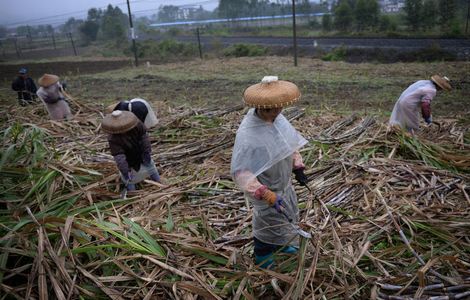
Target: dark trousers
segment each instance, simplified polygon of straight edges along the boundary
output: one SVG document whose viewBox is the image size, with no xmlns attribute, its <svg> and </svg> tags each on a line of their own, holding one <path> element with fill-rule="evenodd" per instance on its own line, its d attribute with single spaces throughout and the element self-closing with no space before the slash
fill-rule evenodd
<svg viewBox="0 0 470 300">
<path fill-rule="evenodd" d="M 281 248 L 282 248 L 282 246 L 265 243 L 259 240 L 255 237 L 254 238 L 254 254 L 257 256 L 264 256 L 275 252 Z"/>
</svg>

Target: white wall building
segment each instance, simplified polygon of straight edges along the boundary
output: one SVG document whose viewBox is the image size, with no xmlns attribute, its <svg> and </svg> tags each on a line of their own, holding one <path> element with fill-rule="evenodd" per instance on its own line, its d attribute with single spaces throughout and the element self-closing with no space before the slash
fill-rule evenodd
<svg viewBox="0 0 470 300">
<path fill-rule="evenodd" d="M 396 13 L 400 11 L 404 8 L 405 4 L 405 0 L 381 0 L 379 1 L 381 8 L 382 12 L 387 13 Z"/>
</svg>

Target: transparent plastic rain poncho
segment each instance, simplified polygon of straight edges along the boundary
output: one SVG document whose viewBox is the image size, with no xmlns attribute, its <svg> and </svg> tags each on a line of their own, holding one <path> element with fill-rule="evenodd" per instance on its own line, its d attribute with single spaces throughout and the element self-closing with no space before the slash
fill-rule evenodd
<svg viewBox="0 0 470 300">
<path fill-rule="evenodd" d="M 436 90 L 435 86 L 431 80 L 420 80 L 409 86 L 401 95 L 395 105 L 389 122 L 390 125 L 398 125 L 402 128 L 409 131 L 412 130 L 417 130 L 419 127 L 419 123 L 421 107 L 420 105 L 423 100 L 431 101 L 436 96 Z"/>
<path fill-rule="evenodd" d="M 158 120 L 152 108 L 146 100 L 138 98 L 134 98 L 134 99 L 124 102 L 128 103 L 128 111 L 132 111 L 132 103 L 139 102 L 144 103 L 148 111 L 144 124 L 147 128 L 151 128 L 157 125 L 158 124 Z"/>
<path fill-rule="evenodd" d="M 245 182 L 239 182 L 235 173 L 248 171 L 252 174 L 251 177 L 243 176 L 244 180 L 251 180 L 278 162 L 291 155 L 297 150 L 307 143 L 307 142 L 296 130 L 282 114 L 278 115 L 273 123 L 266 122 L 255 115 L 255 109 L 251 108 L 244 118 L 237 132 L 231 163 L 231 174 L 238 185 L 242 187 L 246 185 Z"/>
<path fill-rule="evenodd" d="M 245 193 L 245 197 L 253 204 L 253 235 L 263 242 L 276 245 L 297 244 L 296 233 L 288 223 L 287 219 L 264 201 L 255 199 L 244 189 L 251 181 L 256 180 L 265 185 L 275 193 L 283 198 L 287 214 L 295 224 L 298 220 L 297 198 L 291 182 L 291 178 L 293 163 L 293 153 L 307 143 L 307 142 L 295 129 L 281 113 L 273 123 L 266 122 L 255 115 L 255 109 L 250 109 L 238 129 L 231 162 L 231 174 L 235 181 Z"/>
</svg>

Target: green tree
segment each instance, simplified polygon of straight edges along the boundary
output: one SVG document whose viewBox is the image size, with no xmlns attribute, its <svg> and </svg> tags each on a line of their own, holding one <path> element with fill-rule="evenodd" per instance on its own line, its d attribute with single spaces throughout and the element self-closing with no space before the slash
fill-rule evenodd
<svg viewBox="0 0 470 300">
<path fill-rule="evenodd" d="M 23 26 L 18 26 L 16 29 L 16 34 L 19 36 L 27 36 L 28 34 L 28 26 L 25 26 L 21 25 Z"/>
<path fill-rule="evenodd" d="M 47 33 L 51 35 L 51 34 L 55 32 L 54 27 L 53 29 L 52 25 L 47 25 Z"/>
<path fill-rule="evenodd" d="M 422 23 L 423 27 L 427 29 L 431 29 L 434 28 L 437 22 L 436 22 L 438 15 L 437 5 L 435 0 L 425 0 L 424 5 L 423 3 L 422 18 Z"/>
<path fill-rule="evenodd" d="M 422 0 L 405 0 L 405 6 L 404 8 L 406 21 L 408 25 L 413 31 L 417 31 L 421 27 L 422 19 Z"/>
<path fill-rule="evenodd" d="M 389 15 L 381 15 L 379 19 L 379 30 L 383 32 L 392 31 L 396 31 L 398 26 L 397 25 L 392 19 Z"/>
<path fill-rule="evenodd" d="M 453 23 L 455 23 L 456 13 L 456 8 L 457 8 L 455 0 L 439 0 L 439 22 L 441 26 L 441 27 L 444 31 L 448 31 Z"/>
<path fill-rule="evenodd" d="M 0 24 L 0 38 L 2 38 L 6 37 L 7 33 L 7 28 L 5 26 L 1 26 Z"/>
<path fill-rule="evenodd" d="M 97 38 L 99 28 L 99 24 L 96 22 L 87 20 L 80 26 L 79 30 L 86 44 L 87 43 L 91 41 L 95 41 Z"/>
<path fill-rule="evenodd" d="M 158 20 L 161 22 L 171 22 L 175 21 L 179 19 L 180 10 L 178 6 L 170 5 L 163 5 L 165 6 L 160 6 L 158 12 Z"/>
<path fill-rule="evenodd" d="M 332 19 L 330 14 L 326 14 L 322 16 L 322 29 L 325 31 L 331 31 L 332 27 Z"/>
<path fill-rule="evenodd" d="M 60 27 L 60 31 L 65 34 L 70 33 L 68 32 L 75 33 L 77 32 L 79 27 L 83 22 L 83 20 L 76 20 L 76 19 L 72 17 L 70 18 L 69 18 L 65 24 Z"/>
<path fill-rule="evenodd" d="M 336 30 L 343 31 L 349 31 L 347 30 L 351 27 L 353 20 L 353 11 L 347 0 L 342 0 L 339 5 L 335 8 L 334 13 L 335 17 L 334 18 L 334 26 Z"/>
<path fill-rule="evenodd" d="M 368 13 L 367 5 L 366 0 L 358 0 L 355 5 L 354 10 L 354 17 L 358 32 L 359 31 L 363 31 L 367 25 L 367 20 L 369 16 Z"/>
<path fill-rule="evenodd" d="M 246 10 L 249 7 L 250 3 L 246 0 L 219 0 L 218 10 L 219 14 L 219 16 L 224 18 L 233 19 L 241 16 L 242 12 Z"/>
<path fill-rule="evenodd" d="M 101 28 L 102 34 L 104 39 L 120 41 L 125 39 L 127 34 L 127 16 L 121 11 L 119 7 L 113 7 L 112 5 L 108 5 L 107 9 L 103 13 L 101 24 Z"/>
<path fill-rule="evenodd" d="M 296 1 L 297 6 L 298 6 L 296 10 L 299 13 L 306 14 L 310 14 L 312 10 L 312 8 L 309 0 L 302 0 L 300 1 Z"/>
<path fill-rule="evenodd" d="M 366 24 L 367 27 L 374 28 L 378 26 L 380 14 L 380 8 L 378 3 L 377 0 L 366 0 L 366 8 L 368 16 Z"/>
<path fill-rule="evenodd" d="M 94 41 L 97 39 L 99 28 L 100 30 L 100 26 L 99 24 L 101 20 L 102 11 L 95 8 L 92 8 L 88 10 L 88 14 L 87 19 L 79 28 L 79 30 L 83 38 L 85 44 L 87 44 L 92 41 Z"/>
</svg>

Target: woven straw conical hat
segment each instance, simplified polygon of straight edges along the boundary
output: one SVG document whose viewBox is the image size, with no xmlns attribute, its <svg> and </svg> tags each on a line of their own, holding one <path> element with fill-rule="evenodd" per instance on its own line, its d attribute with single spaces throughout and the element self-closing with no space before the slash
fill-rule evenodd
<svg viewBox="0 0 470 300">
<path fill-rule="evenodd" d="M 106 115 L 102 122 L 102 128 L 104 132 L 112 134 L 117 134 L 124 133 L 130 130 L 136 126 L 139 122 L 138 118 L 131 112 L 126 111 L 122 111 L 116 110 L 110 114 Z"/>
<path fill-rule="evenodd" d="M 105 113 L 108 114 L 112 113 L 115 109 L 119 103 L 119 102 L 115 103 L 114 103 L 110 105 L 105 108 Z"/>
<path fill-rule="evenodd" d="M 49 74 L 45 74 L 37 80 L 40 86 L 45 87 L 51 86 L 53 84 L 59 81 L 59 77 L 57 75 Z"/>
<path fill-rule="evenodd" d="M 431 75 L 431 80 L 441 88 L 444 90 L 449 91 L 453 90 L 452 89 L 452 85 L 451 87 L 449 78 L 445 77 L 446 76 L 442 77 L 438 75 L 433 75 L 432 77 Z"/>
<path fill-rule="evenodd" d="M 292 104 L 300 99 L 301 94 L 297 86 L 292 82 L 280 80 L 275 76 L 265 76 L 262 81 L 247 88 L 244 93 L 243 98 L 245 105 L 257 108 L 281 108 Z"/>
</svg>

